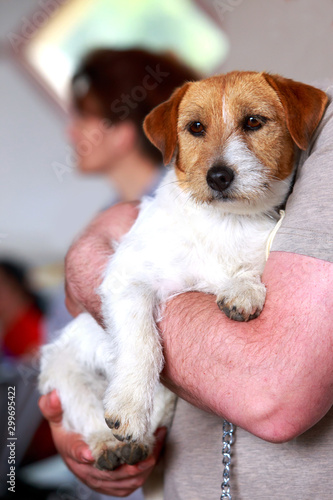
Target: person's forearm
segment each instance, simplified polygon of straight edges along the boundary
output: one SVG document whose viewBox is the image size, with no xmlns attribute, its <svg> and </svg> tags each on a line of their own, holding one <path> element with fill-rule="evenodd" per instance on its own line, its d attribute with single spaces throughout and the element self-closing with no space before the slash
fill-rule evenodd
<svg viewBox="0 0 333 500">
<path fill-rule="evenodd" d="M 113 252 L 112 241 L 117 241 L 130 229 L 138 214 L 138 203 L 125 203 L 116 205 L 100 213 L 92 222 L 85 231 L 71 247 L 66 257 L 65 265 L 66 281 L 66 304 L 70 313 L 74 316 L 87 309 L 101 325 L 103 323 L 101 312 L 101 306 L 100 297 L 97 291 L 103 279 L 105 269 L 109 259 Z"/>
<path fill-rule="evenodd" d="M 266 306 L 260 317 L 248 323 L 237 323 L 226 318 L 216 306 L 215 297 L 197 293 L 184 294 L 173 299 L 166 309 L 164 319 L 160 325 L 164 344 L 165 366 L 163 374 L 164 382 L 179 395 L 193 404 L 222 416 L 264 439 L 277 442 L 291 439 L 316 423 L 329 409 L 333 401 L 332 326 L 332 313 L 333 309 L 331 289 L 333 285 L 333 266 L 322 261 L 285 253 L 273 253 L 268 262 L 263 279 L 268 287 Z"/>
</svg>

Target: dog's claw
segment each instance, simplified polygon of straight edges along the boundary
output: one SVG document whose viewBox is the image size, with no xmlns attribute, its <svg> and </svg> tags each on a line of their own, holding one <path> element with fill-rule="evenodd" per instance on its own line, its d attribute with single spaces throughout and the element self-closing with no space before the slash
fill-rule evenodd
<svg viewBox="0 0 333 500">
<path fill-rule="evenodd" d="M 119 418 L 115 416 L 105 416 L 105 421 L 108 426 L 112 431 L 113 436 L 120 442 L 128 442 L 133 443 L 137 442 L 136 436 L 133 437 L 133 433 L 132 433 L 128 423 L 123 424 L 123 420 Z"/>
<path fill-rule="evenodd" d="M 226 303 L 225 299 L 218 301 L 217 304 L 220 310 L 229 318 L 235 321 L 242 322 L 249 321 L 256 318 L 260 315 L 261 311 L 258 309 L 253 313 L 249 315 L 247 315 L 237 310 L 236 306 L 229 307 Z"/>
<path fill-rule="evenodd" d="M 106 423 L 110 429 L 119 429 L 119 428 L 121 424 L 119 420 L 117 420 L 114 422 L 115 421 L 111 419 L 106 417 L 105 419 Z"/>
<path fill-rule="evenodd" d="M 113 434 L 116 439 L 122 442 L 126 441 L 129 442 L 132 440 L 132 435 L 128 435 L 125 437 L 117 434 Z"/>
</svg>

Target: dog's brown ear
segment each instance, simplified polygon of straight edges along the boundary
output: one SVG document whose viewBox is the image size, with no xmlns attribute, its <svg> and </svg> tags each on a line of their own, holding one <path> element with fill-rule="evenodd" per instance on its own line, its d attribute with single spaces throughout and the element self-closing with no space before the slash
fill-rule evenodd
<svg viewBox="0 0 333 500">
<path fill-rule="evenodd" d="M 294 81 L 280 76 L 263 73 L 264 77 L 269 84 L 276 92 L 285 110 L 287 127 L 294 141 L 300 149 L 306 150 L 309 144 L 310 140 L 324 113 L 328 100 L 327 95 L 322 91 L 312 86 Z"/>
<path fill-rule="evenodd" d="M 187 83 L 175 90 L 168 101 L 164 102 L 152 110 L 145 119 L 143 126 L 145 133 L 150 141 L 162 152 L 165 165 L 171 162 L 177 143 L 177 131 L 178 111 L 179 105 L 188 88 L 191 83 Z"/>
</svg>

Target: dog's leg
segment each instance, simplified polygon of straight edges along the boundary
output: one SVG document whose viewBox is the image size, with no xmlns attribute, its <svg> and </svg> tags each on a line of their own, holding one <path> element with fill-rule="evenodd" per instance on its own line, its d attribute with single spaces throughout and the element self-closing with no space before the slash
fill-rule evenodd
<svg viewBox="0 0 333 500">
<path fill-rule="evenodd" d="M 42 348 L 41 367 L 39 386 L 41 393 L 45 394 L 56 388 L 63 408 L 63 424 L 66 429 L 81 434 L 84 440 L 88 444 L 94 458 L 96 467 L 111 470 L 124 463 L 133 464 L 146 458 L 151 450 L 151 443 L 144 445 L 133 443 L 119 443 L 105 423 L 104 416 L 103 398 L 108 382 L 104 369 L 105 362 L 103 358 L 108 357 L 109 379 L 112 375 L 111 364 L 108 355 L 107 336 L 102 328 L 87 314 L 82 314 L 69 324 L 55 342 Z"/>
<path fill-rule="evenodd" d="M 159 379 L 159 374 L 162 369 L 163 363 L 162 349 L 154 319 L 154 311 L 155 295 L 146 284 L 132 282 L 118 291 L 116 298 L 114 291 L 111 302 L 106 279 L 104 284 L 103 313 L 104 320 L 116 353 L 116 366 L 115 375 L 110 382 L 104 397 L 105 418 L 108 425 L 119 440 L 128 441 L 146 442 L 152 439 L 151 419 L 155 392 Z"/>
</svg>

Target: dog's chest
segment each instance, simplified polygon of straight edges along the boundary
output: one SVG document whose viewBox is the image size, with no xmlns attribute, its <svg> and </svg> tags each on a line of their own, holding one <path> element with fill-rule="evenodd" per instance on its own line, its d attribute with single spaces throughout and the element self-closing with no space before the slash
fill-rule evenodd
<svg viewBox="0 0 333 500">
<path fill-rule="evenodd" d="M 214 292 L 221 282 L 234 274 L 235 270 L 250 267 L 260 275 L 264 264 L 265 243 L 274 222 L 265 217 L 257 218 L 224 214 L 213 208 L 191 205 L 188 201 L 184 205 L 181 199 L 168 199 L 166 195 L 147 202 L 143 207 L 138 220 L 133 229 L 117 250 L 117 258 L 112 260 L 118 268 L 127 269 L 127 275 L 131 280 L 146 283 L 156 292 L 161 300 L 178 291 L 196 289 Z"/>
</svg>

